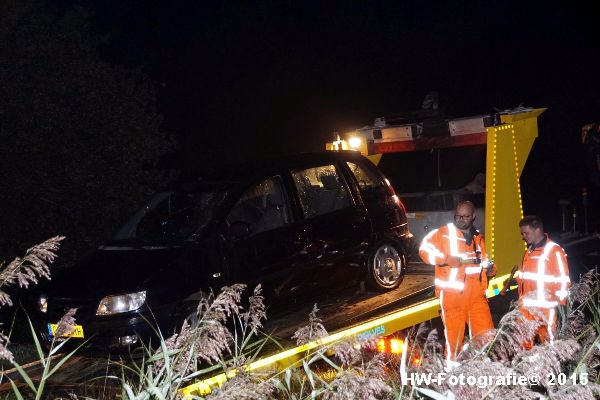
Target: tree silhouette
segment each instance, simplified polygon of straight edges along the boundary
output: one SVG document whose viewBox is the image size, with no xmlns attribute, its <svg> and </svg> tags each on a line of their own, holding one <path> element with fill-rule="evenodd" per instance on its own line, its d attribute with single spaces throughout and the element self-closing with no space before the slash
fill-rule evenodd
<svg viewBox="0 0 600 400">
<path fill-rule="evenodd" d="M 149 197 L 161 178 L 157 165 L 161 155 L 172 149 L 170 138 L 160 130 L 161 118 L 155 107 L 155 92 L 152 82 L 139 70 L 128 70 L 110 65 L 99 57 L 96 50 L 97 41 L 89 31 L 87 14 L 83 8 L 53 9 L 38 0 L 10 0 L 0 3 L 0 224 L 0 259 L 23 250 L 32 244 L 59 233 L 66 236 L 60 259 L 63 265 L 70 263 L 87 251 L 110 238 L 121 222 Z"/>
</svg>

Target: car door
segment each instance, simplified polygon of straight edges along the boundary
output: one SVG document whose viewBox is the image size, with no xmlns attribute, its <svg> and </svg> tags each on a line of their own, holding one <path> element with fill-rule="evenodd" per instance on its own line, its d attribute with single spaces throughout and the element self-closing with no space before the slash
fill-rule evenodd
<svg viewBox="0 0 600 400">
<path fill-rule="evenodd" d="M 263 288 L 263 293 L 270 302 L 277 298 L 293 294 L 296 289 L 294 285 L 296 275 L 301 273 L 302 264 L 305 259 L 305 247 L 307 242 L 302 221 L 296 221 L 290 207 L 289 194 L 286 190 L 281 175 L 275 175 L 259 181 L 250 186 L 239 199 L 228 214 L 226 221 L 229 231 L 225 234 L 224 255 L 229 267 L 232 282 L 243 282 L 252 287 L 260 283 Z"/>
<path fill-rule="evenodd" d="M 366 209 L 353 196 L 338 167 L 333 163 L 325 163 L 308 168 L 292 170 L 292 177 L 295 185 L 310 241 L 309 252 L 312 267 L 310 275 L 315 285 L 322 287 L 344 286 L 351 282 L 361 278 L 371 233 L 370 221 L 367 216 Z"/>
</svg>

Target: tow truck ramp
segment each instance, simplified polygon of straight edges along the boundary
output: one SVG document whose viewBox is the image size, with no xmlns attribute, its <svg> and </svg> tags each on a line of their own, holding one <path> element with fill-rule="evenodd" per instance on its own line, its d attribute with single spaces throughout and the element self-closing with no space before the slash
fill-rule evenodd
<svg viewBox="0 0 600 400">
<path fill-rule="evenodd" d="M 290 365 L 308 351 L 316 349 L 353 336 L 362 339 L 373 337 L 390 335 L 411 327 L 425 321 L 433 319 L 439 316 L 439 300 L 432 296 L 413 302 L 425 293 L 431 294 L 433 288 L 432 283 L 432 276 L 429 276 L 429 283 L 423 286 L 418 290 L 398 299 L 380 305 L 379 309 L 374 311 L 380 315 L 370 317 L 345 328 L 336 331 L 326 337 L 267 356 L 245 366 L 247 371 L 255 371 L 267 367 L 285 367 Z M 221 385 L 236 374 L 235 369 L 226 373 L 222 373 L 189 385 L 181 390 L 184 397 L 193 395 L 209 393 L 212 389 Z M 486 294 L 488 298 L 498 295 L 509 274 L 490 280 Z M 350 305 L 360 309 L 364 308 L 370 304 L 378 302 L 378 295 Z M 397 289 L 384 295 L 397 294 L 402 292 Z M 342 322 L 331 319 L 330 321 L 324 320 L 325 324 Z M 336 314 L 344 316 L 346 310 L 342 310 Z M 386 311 L 395 306 L 395 311 Z M 405 303 L 413 301 L 409 306 Z M 404 302 L 404 306 L 397 305 Z M 406 276 L 410 281 L 410 275 Z M 406 292 L 406 287 L 402 291 Z"/>
</svg>

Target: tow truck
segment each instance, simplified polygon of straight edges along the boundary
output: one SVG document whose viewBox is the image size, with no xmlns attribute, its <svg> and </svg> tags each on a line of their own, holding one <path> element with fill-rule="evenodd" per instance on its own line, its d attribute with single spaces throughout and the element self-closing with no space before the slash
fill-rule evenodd
<svg viewBox="0 0 600 400">
<path fill-rule="evenodd" d="M 409 207 L 410 227 L 417 244 L 430 227 L 447 221 L 456 195 L 483 195 L 484 199 L 477 211 L 479 228 L 484 227 L 487 247 L 497 266 L 497 276 L 490 280 L 486 294 L 489 299 L 497 296 L 509 277 L 512 265 L 519 264 L 524 248 L 518 229 L 518 223 L 523 214 L 519 179 L 538 132 L 537 118 L 547 109 L 543 108 L 519 108 L 485 115 L 454 119 L 405 118 L 401 120 L 378 118 L 373 125 L 336 135 L 335 140 L 326 144 L 327 151 L 356 150 L 370 158 L 377 165 L 385 154 L 415 154 L 424 151 L 437 160 L 438 178 L 441 168 L 439 160 L 441 150 L 477 148 L 484 150 L 485 172 L 460 191 L 432 191 L 427 196 L 437 196 L 446 207 Z M 294 312 L 281 316 L 270 316 L 264 330 L 279 341 L 282 347 L 263 352 L 265 356 L 244 366 L 249 371 L 276 367 L 283 368 L 292 365 L 308 351 L 354 336 L 359 338 L 390 337 L 406 329 L 439 316 L 439 300 L 433 296 L 433 268 L 413 261 L 402 284 L 395 290 L 381 294 L 367 293 L 363 289 L 356 292 L 336 294 L 319 305 L 321 318 L 330 335 L 297 347 L 291 340 L 292 334 L 304 324 L 312 306 L 298 307 Z M 75 368 L 64 368 L 58 379 L 63 383 L 77 384 L 105 367 L 105 362 L 92 362 L 82 357 L 75 357 L 66 364 L 73 364 Z M 237 371 L 233 370 L 226 373 L 204 376 L 180 390 L 184 398 L 208 393 L 234 375 Z M 590 248 L 598 256 L 600 237 L 598 233 L 587 234 L 585 235 L 570 233 L 568 245 L 562 244 L 570 253 L 589 254 Z M 391 338 L 383 350 L 394 353 L 402 352 L 402 342 Z M 400 193 L 404 200 L 420 197 L 418 193 Z M 44 366 L 34 365 L 27 368 L 38 370 Z M 597 161 L 597 147 L 594 147 L 594 161 Z M 567 225 L 563 215 L 563 232 Z M 89 372 L 82 370 L 83 362 Z M 10 377 L 11 371 L 4 371 Z"/>
<path fill-rule="evenodd" d="M 379 164 L 384 154 L 427 150 L 438 153 L 441 149 L 463 148 L 471 146 L 485 146 L 485 216 L 481 206 L 477 211 L 485 225 L 485 236 L 489 254 L 497 266 L 497 277 L 490 280 L 486 294 L 488 298 L 498 295 L 510 273 L 512 266 L 519 263 L 524 247 L 518 229 L 518 222 L 523 216 L 523 211 L 519 178 L 538 132 L 537 118 L 546 108 L 522 108 L 458 119 L 441 119 L 434 113 L 424 118 L 404 118 L 398 123 L 391 123 L 382 118 L 376 120 L 374 125 L 337 135 L 333 141 L 326 144 L 326 149 L 331 151 L 356 150 L 370 158 L 375 164 Z M 351 336 L 366 337 L 387 336 L 439 316 L 439 300 L 433 296 L 433 268 L 416 263 L 399 288 L 391 292 L 377 295 L 360 292 L 335 299 L 328 304 L 321 304 L 321 318 L 330 335 L 300 346 L 287 341 L 308 313 L 307 308 L 281 318 L 271 319 L 265 328 L 270 335 L 283 340 L 283 350 L 276 351 L 247 365 L 247 371 L 276 366 L 284 367 L 290 365 L 305 352 Z M 428 226 L 445 217 L 446 211 L 409 213 L 411 230 L 415 235 L 416 243 L 425 234 Z M 200 380 L 182 389 L 182 395 L 204 394 L 233 376 L 237 372 L 231 371 Z"/>
</svg>

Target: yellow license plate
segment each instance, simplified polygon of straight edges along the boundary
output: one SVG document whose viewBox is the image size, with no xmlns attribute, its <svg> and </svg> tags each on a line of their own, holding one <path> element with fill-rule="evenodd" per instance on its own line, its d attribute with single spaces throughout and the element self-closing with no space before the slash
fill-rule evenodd
<svg viewBox="0 0 600 400">
<path fill-rule="evenodd" d="M 62 335 L 61 337 L 69 337 L 80 338 L 84 338 L 83 326 L 79 325 L 74 325 L 74 329 L 71 333 L 66 335 Z M 58 326 L 58 324 L 48 324 L 48 332 L 50 336 L 54 336 L 55 333 Z"/>
</svg>

